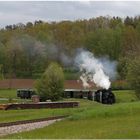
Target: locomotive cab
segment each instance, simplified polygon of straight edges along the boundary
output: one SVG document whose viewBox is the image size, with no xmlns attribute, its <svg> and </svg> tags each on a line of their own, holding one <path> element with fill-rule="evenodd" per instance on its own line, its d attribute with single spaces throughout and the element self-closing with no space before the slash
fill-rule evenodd
<svg viewBox="0 0 140 140">
<path fill-rule="evenodd" d="M 115 100 L 115 96 L 112 92 L 111 89 L 106 90 L 108 89 L 99 89 L 101 90 L 97 90 L 94 95 L 94 101 L 100 102 L 104 104 L 112 104 L 116 102 Z"/>
</svg>

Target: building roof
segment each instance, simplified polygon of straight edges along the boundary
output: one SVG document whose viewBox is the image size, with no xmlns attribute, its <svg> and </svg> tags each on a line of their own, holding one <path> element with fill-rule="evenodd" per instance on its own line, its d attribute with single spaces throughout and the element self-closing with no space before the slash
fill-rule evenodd
<svg viewBox="0 0 140 140">
<path fill-rule="evenodd" d="M 81 90 L 79 89 L 83 90 L 86 90 L 83 86 L 81 81 L 73 80 L 66 80 L 64 84 L 65 89 L 76 89 Z M 86 89 L 91 90 L 98 88 L 94 85 L 96 84 L 90 83 L 89 82 L 90 87 Z"/>
<path fill-rule="evenodd" d="M 0 88 L 3 89 L 11 88 L 15 89 L 22 88 L 24 89 L 29 88 L 33 88 L 34 86 L 35 80 L 31 79 L 3 79 L 5 80 L 0 80 Z M 84 90 L 83 85 L 82 87 L 82 83 L 80 80 L 79 82 L 76 80 L 66 80 L 64 83 L 64 88 L 67 89 L 71 89 Z M 90 88 L 86 89 L 87 90 L 91 90 L 96 89 L 96 88 L 95 84 L 90 83 Z"/>
</svg>

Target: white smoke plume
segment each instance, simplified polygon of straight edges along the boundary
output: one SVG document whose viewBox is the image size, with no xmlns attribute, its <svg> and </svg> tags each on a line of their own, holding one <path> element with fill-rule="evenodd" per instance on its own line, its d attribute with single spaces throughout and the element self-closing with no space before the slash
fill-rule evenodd
<svg viewBox="0 0 140 140">
<path fill-rule="evenodd" d="M 57 46 L 53 44 L 48 44 L 45 46 L 46 48 L 47 57 L 51 60 L 54 60 L 58 62 L 64 66 L 65 67 L 71 67 L 73 64 L 73 57 L 74 56 L 70 55 L 70 50 L 69 52 L 65 49 L 59 46 Z"/>
<path fill-rule="evenodd" d="M 89 82 L 91 82 L 95 83 L 97 87 L 100 87 L 106 89 L 110 88 L 111 82 L 110 83 L 110 78 L 115 78 L 116 74 L 116 63 L 115 61 L 111 61 L 107 58 L 98 58 L 94 57 L 94 56 L 91 52 L 83 50 L 79 50 L 81 51 L 77 53 L 79 54 L 75 57 L 75 63 L 79 68 L 82 73 L 81 77 L 80 75 L 80 80 L 82 81 L 84 88 L 86 88 L 90 87 Z"/>
</svg>

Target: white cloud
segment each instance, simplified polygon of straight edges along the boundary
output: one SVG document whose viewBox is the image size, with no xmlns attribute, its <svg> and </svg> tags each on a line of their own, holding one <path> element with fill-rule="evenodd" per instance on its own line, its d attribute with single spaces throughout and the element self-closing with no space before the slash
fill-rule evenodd
<svg viewBox="0 0 140 140">
<path fill-rule="evenodd" d="M 20 22 L 25 23 L 29 21 L 41 20 L 50 21 L 67 20 L 71 20 L 89 18 L 100 16 L 104 16 L 108 15 L 113 16 L 119 16 L 123 17 L 130 16 L 135 16 L 140 14 L 140 1 L 27 1 L 13 2 L 9 1 L 3 2 L 5 1 L 0 1 L 0 27 L 4 27 L 6 25 L 19 23 Z"/>
<path fill-rule="evenodd" d="M 85 0 L 87 1 L 83 0 L 82 1 L 78 1 L 79 3 L 89 6 L 91 5 L 91 1 Z"/>
</svg>

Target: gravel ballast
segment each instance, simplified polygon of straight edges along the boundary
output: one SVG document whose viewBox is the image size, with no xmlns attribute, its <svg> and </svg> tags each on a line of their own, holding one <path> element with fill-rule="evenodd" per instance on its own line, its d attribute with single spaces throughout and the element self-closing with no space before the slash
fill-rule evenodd
<svg viewBox="0 0 140 140">
<path fill-rule="evenodd" d="M 33 130 L 37 128 L 42 128 L 49 125 L 54 123 L 63 119 L 64 118 L 58 118 L 60 119 L 50 120 L 45 121 L 30 123 L 24 124 L 14 125 L 10 126 L 0 127 L 0 136 L 2 136 L 15 133 L 19 133 L 20 132 Z"/>
</svg>

